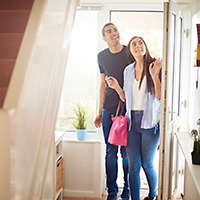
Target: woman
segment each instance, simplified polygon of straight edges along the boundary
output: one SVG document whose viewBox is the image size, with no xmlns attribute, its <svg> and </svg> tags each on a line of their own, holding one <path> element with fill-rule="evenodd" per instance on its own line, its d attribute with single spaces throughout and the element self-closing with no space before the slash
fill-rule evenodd
<svg viewBox="0 0 200 200">
<path fill-rule="evenodd" d="M 135 61 L 135 62 L 127 66 L 124 71 L 124 84 L 123 91 L 114 77 L 106 77 L 107 84 L 118 93 L 122 101 L 126 101 L 127 115 L 129 119 L 129 127 L 127 151 L 129 162 L 129 179 L 131 195 L 132 200 L 140 200 L 140 169 L 143 168 L 149 185 L 149 192 L 148 197 L 145 197 L 144 200 L 152 200 L 156 199 L 157 185 L 157 175 L 153 165 L 153 161 L 159 141 L 159 121 L 160 115 L 159 115 L 161 92 L 161 78 L 160 78 L 162 63 L 160 59 L 154 59 L 151 57 L 146 44 L 143 38 L 136 36 L 131 39 L 127 47 L 129 53 Z"/>
</svg>

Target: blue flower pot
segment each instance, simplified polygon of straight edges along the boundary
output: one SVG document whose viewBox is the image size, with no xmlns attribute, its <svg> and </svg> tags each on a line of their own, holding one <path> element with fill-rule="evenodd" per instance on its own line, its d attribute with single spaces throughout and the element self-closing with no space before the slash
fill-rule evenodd
<svg viewBox="0 0 200 200">
<path fill-rule="evenodd" d="M 87 129 L 76 129 L 77 137 L 77 139 L 81 141 L 86 140 L 87 136 Z"/>
</svg>

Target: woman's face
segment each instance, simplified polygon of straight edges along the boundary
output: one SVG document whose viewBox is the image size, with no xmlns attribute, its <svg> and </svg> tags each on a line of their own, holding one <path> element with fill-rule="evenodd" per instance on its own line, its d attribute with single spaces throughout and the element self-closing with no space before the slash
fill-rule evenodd
<svg viewBox="0 0 200 200">
<path fill-rule="evenodd" d="M 146 53 L 146 48 L 144 43 L 142 39 L 138 38 L 135 38 L 131 41 L 130 46 L 130 51 L 133 56 L 135 59 L 143 57 Z"/>
</svg>

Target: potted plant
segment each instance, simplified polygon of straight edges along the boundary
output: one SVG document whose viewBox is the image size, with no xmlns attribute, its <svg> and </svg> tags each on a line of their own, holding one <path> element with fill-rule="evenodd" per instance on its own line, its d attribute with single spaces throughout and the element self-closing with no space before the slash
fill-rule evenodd
<svg viewBox="0 0 200 200">
<path fill-rule="evenodd" d="M 197 130 L 195 129 L 194 128 L 191 132 L 192 135 L 194 139 L 193 148 L 193 150 L 191 154 L 192 156 L 192 163 L 195 164 L 200 164 L 200 138 Z"/>
<path fill-rule="evenodd" d="M 75 127 L 77 135 L 77 139 L 80 140 L 85 140 L 87 135 L 87 125 L 86 112 L 84 108 L 78 104 L 74 109 L 74 115 L 75 113 L 74 117 L 72 117 L 73 122 L 73 126 Z"/>
</svg>

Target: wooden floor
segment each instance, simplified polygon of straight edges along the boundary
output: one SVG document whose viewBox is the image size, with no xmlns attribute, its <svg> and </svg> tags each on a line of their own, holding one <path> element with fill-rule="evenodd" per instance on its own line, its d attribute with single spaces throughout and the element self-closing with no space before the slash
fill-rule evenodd
<svg viewBox="0 0 200 200">
<path fill-rule="evenodd" d="M 101 198 L 74 198 L 66 197 L 62 200 L 106 200 L 106 196 L 105 196 Z"/>
<path fill-rule="evenodd" d="M 106 196 L 105 196 L 101 198 L 73 198 L 67 197 L 69 198 L 66 197 L 62 200 L 106 200 Z M 180 197 L 178 198 L 171 198 L 174 200 L 182 200 L 182 198 Z M 143 200 L 143 197 L 141 197 L 141 200 Z"/>
<path fill-rule="evenodd" d="M 66 197 L 62 200 L 106 200 L 106 197 L 108 196 L 104 196 L 101 198 L 74 198 Z M 141 200 L 143 200 L 143 197 L 141 197 Z M 131 200 L 131 198 L 129 199 Z"/>
<path fill-rule="evenodd" d="M 64 197 L 64 199 L 62 200 L 106 200 L 107 195 L 106 197 L 106 195 L 101 198 L 80 198 L 68 197 Z M 141 200 L 143 200 L 144 197 L 147 196 L 148 192 L 148 190 L 142 190 L 140 191 L 141 193 L 140 192 Z M 122 192 L 120 189 L 118 196 L 120 196 L 121 191 Z M 129 199 L 131 200 L 131 198 Z"/>
<path fill-rule="evenodd" d="M 106 199 L 107 196 L 106 195 L 101 198 L 80 198 L 68 197 L 64 197 L 64 199 L 62 200 L 106 200 L 107 198 Z M 141 195 L 140 193 L 141 197 L 141 200 L 143 200 L 146 195 L 147 197 L 147 192 L 149 191 L 141 191 Z M 120 196 L 120 191 L 118 195 Z M 131 198 L 129 199 L 131 200 Z"/>
<path fill-rule="evenodd" d="M 101 198 L 82 198 L 80 197 L 81 198 L 68 197 L 64 197 L 63 200 L 106 200 L 107 195 L 106 197 L 106 195 Z M 148 193 L 149 192 L 144 190 L 139 191 L 141 192 L 140 196 L 141 196 L 140 200 L 143 200 L 145 196 L 146 197 Z M 171 199 L 174 200 L 183 200 L 182 196 L 180 195 L 177 196 L 176 194 L 176 197 L 174 196 L 173 195 Z M 119 194 L 118 194 L 119 196 L 121 195 Z M 131 200 L 131 199 L 132 198 L 128 199 Z"/>
</svg>

